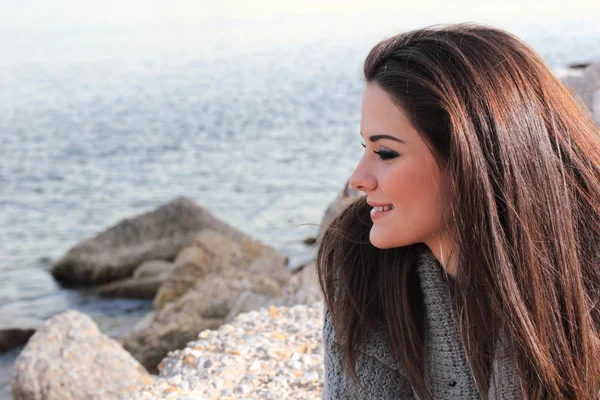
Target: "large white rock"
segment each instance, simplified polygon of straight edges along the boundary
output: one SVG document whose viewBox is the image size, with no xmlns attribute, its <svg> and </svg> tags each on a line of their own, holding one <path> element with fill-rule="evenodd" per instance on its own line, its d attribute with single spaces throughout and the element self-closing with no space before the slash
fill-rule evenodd
<svg viewBox="0 0 600 400">
<path fill-rule="evenodd" d="M 31 338 L 15 362 L 11 384 L 15 400 L 63 400 L 68 399 L 107 400 L 118 399 L 153 382 L 152 378 L 143 367 L 115 341 L 101 334 L 96 325 L 86 314 L 71 310 L 49 319 Z"/>
</svg>

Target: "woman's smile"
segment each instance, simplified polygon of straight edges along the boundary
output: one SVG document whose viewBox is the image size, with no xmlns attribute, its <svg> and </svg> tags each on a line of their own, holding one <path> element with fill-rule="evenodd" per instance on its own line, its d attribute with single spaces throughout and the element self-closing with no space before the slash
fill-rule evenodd
<svg viewBox="0 0 600 400">
<path fill-rule="evenodd" d="M 371 204 L 372 208 L 370 212 L 371 217 L 372 221 L 383 217 L 389 214 L 394 208 L 395 207 L 391 204 L 383 205 L 377 205 Z"/>
</svg>

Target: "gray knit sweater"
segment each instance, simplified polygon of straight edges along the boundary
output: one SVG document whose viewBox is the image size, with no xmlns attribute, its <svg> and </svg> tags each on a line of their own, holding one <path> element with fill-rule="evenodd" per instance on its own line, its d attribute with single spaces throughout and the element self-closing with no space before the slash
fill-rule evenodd
<svg viewBox="0 0 600 400">
<path fill-rule="evenodd" d="M 441 266 L 433 254 L 428 249 L 419 255 L 417 267 L 422 289 L 425 308 L 425 337 L 426 382 L 434 399 L 479 399 L 483 398 L 477 388 L 465 355 L 457 324 L 452 312 L 448 282 Z M 419 399 L 407 378 L 403 366 L 394 359 L 388 350 L 387 337 L 383 329 L 374 333 L 358 356 L 356 367 L 356 371 L 365 391 L 360 389 L 351 378 L 347 377 L 342 367 L 341 357 L 342 349 L 336 338 L 329 313 L 326 309 L 323 334 L 325 359 L 325 378 L 322 400 L 357 399 Z M 489 394 L 489 399 L 520 399 L 520 384 L 512 360 L 506 357 L 496 357 L 493 365 L 492 387 Z M 498 341 L 494 354 L 500 355 L 501 349 Z"/>
</svg>

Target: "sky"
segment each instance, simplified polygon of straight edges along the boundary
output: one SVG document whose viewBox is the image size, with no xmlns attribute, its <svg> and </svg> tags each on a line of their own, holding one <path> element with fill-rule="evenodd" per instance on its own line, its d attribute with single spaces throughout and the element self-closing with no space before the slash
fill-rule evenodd
<svg viewBox="0 0 600 400">
<path fill-rule="evenodd" d="M 368 0 L 345 0 L 300 0 L 296 1 L 282 0 L 228 0 L 224 1 L 188 0 L 52 0 L 0 0 L 0 26 L 24 29 L 40 29 L 58 27 L 66 25 L 107 26 L 134 24 L 172 23 L 181 24 L 191 24 L 224 19 L 246 20 L 298 16 L 318 16 L 327 15 L 349 17 L 361 14 L 398 19 L 402 24 L 416 17 L 430 19 L 435 22 L 453 22 L 464 19 L 520 18 L 524 16 L 542 18 L 564 18 L 585 16 L 600 17 L 600 0 L 504 0 L 500 1 L 468 0 L 453 1 L 443 0 Z"/>
<path fill-rule="evenodd" d="M 461 22 L 478 22 L 506 29 L 527 39 L 530 31 L 540 40 L 549 40 L 545 32 L 551 32 L 554 41 L 558 32 L 561 47 L 573 37 L 600 37 L 600 0 L 457 0 L 296 0 L 93 0 L 0 0 L 0 52 L 5 55 L 0 61 L 0 66 L 15 60 L 59 59 L 74 50 L 83 57 L 88 53 L 95 58 L 99 54 L 113 54 L 111 49 L 116 48 L 152 52 L 160 49 L 188 51 L 202 43 L 216 48 L 232 44 L 256 51 L 270 45 L 286 45 L 290 43 L 358 41 L 369 43 L 401 31 L 430 25 Z"/>
</svg>

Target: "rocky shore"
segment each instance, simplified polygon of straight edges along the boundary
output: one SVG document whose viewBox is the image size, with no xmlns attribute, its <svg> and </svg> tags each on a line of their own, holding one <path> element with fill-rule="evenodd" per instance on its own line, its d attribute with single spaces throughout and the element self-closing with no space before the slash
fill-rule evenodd
<svg viewBox="0 0 600 400">
<path fill-rule="evenodd" d="M 188 343 L 186 348 L 171 353 L 161 362 L 159 378 L 151 385 L 132 394 L 128 400 L 175 399 L 313 399 L 321 398 L 323 371 L 322 336 L 323 302 L 310 305 L 298 305 L 291 307 L 272 307 L 239 315 L 231 324 L 225 324 L 218 329 L 200 332 L 198 340 Z"/>
<path fill-rule="evenodd" d="M 170 352 L 159 364 L 159 377 L 152 376 L 117 342 L 101 334 L 88 316 L 75 311 L 69 311 L 49 319 L 31 339 L 21 354 L 14 371 L 12 382 L 15 399 L 88 399 L 93 400 L 212 399 L 317 399 L 321 395 L 323 371 L 322 336 L 323 302 L 303 305 L 264 308 L 239 315 L 232 321 L 214 330 L 204 330 L 183 349 Z"/>
<path fill-rule="evenodd" d="M 89 317 L 77 311 L 68 311 L 50 318 L 41 326 L 0 326 L 0 352 L 28 342 L 13 367 L 11 383 L 14 398 L 18 400 L 41 399 L 141 399 L 319 399 L 322 388 L 322 299 L 313 261 L 290 268 L 285 257 L 269 246 L 255 240 L 219 219 L 188 198 L 178 198 L 153 211 L 124 220 L 75 246 L 53 266 L 52 272 L 56 279 L 75 286 L 86 287 L 103 296 L 153 299 L 153 310 L 125 335 L 115 340 L 103 335 Z M 562 78 L 591 112 L 592 117 L 600 125 L 600 63 L 579 68 Z M 324 214 L 322 225 L 326 225 L 357 193 L 347 186 Z"/>
<path fill-rule="evenodd" d="M 23 331 L 23 338 L 13 329 L 4 331 L 7 348 L 9 338 L 16 344 L 28 341 L 13 367 L 11 385 L 14 399 L 118 399 L 181 398 L 186 393 L 206 398 L 316 398 L 320 390 L 322 371 L 321 337 L 322 299 L 314 262 L 289 268 L 286 259 L 270 246 L 259 242 L 221 221 L 189 199 L 177 198 L 153 211 L 124 220 L 75 246 L 54 265 L 52 272 L 56 278 L 78 286 L 85 286 L 102 296 L 153 298 L 153 310 L 122 337 L 112 339 L 101 333 L 95 323 L 85 314 L 72 310 L 54 316 L 33 331 Z M 339 207 L 334 204 L 324 219 L 325 224 Z M 346 194 L 337 199 L 343 202 Z"/>
</svg>

